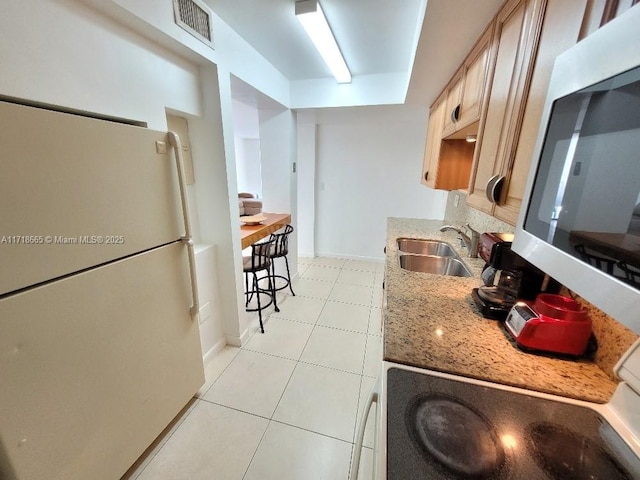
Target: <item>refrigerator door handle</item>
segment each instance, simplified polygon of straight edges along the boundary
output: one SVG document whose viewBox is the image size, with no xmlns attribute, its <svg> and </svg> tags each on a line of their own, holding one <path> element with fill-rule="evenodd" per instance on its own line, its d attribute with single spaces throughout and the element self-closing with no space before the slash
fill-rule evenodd
<svg viewBox="0 0 640 480">
<path fill-rule="evenodd" d="M 169 131 L 168 134 L 169 141 L 174 150 L 175 154 L 177 171 L 185 232 L 185 235 L 180 240 L 187 245 L 192 295 L 192 305 L 190 308 L 192 319 L 197 320 L 199 315 L 199 300 L 196 271 L 194 246 L 192 236 L 190 216 L 185 183 L 184 160 L 182 152 L 182 148 L 179 136 L 174 132 Z"/>
</svg>

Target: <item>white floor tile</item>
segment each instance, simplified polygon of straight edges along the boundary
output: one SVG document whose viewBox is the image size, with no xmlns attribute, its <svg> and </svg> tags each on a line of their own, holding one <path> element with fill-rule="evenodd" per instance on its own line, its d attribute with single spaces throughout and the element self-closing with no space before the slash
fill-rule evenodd
<svg viewBox="0 0 640 480">
<path fill-rule="evenodd" d="M 243 480 L 347 480 L 351 453 L 351 444 L 322 435 L 272 421 L 269 426 L 261 443 Z"/>
<path fill-rule="evenodd" d="M 379 375 L 382 363 L 382 336 L 367 335 L 367 339 L 363 375 L 372 377 L 376 377 Z"/>
<path fill-rule="evenodd" d="M 205 480 L 216 479 L 241 480 L 252 457 L 268 425 L 268 420 L 199 400 L 198 404 L 143 471 L 137 480 Z"/>
<path fill-rule="evenodd" d="M 314 264 L 307 269 L 301 277 L 306 279 L 326 281 L 334 282 L 338 277 L 341 271 L 340 269 L 336 268 L 329 267 L 323 266 L 319 266 Z"/>
<path fill-rule="evenodd" d="M 378 267 L 378 262 L 367 261 L 363 260 L 354 260 L 346 259 L 343 265 L 344 269 L 354 270 L 358 270 L 371 272 L 375 272 Z M 385 264 L 381 263 L 383 265 Z"/>
<path fill-rule="evenodd" d="M 249 350 L 273 355 L 294 360 L 298 360 L 314 327 L 312 324 L 308 324 L 274 317 L 269 319 L 265 327 L 265 334 L 257 333 L 253 335 L 249 341 L 243 348 Z"/>
<path fill-rule="evenodd" d="M 367 333 L 370 335 L 378 335 L 378 336 L 382 335 L 382 309 L 377 307 L 371 307 L 368 325 L 368 329 Z"/>
<path fill-rule="evenodd" d="M 335 283 L 328 298 L 332 300 L 361 305 L 370 306 L 372 305 L 373 287 L 340 284 Z"/>
<path fill-rule="evenodd" d="M 338 268 L 342 268 L 346 260 L 341 258 L 321 257 L 316 257 L 312 265 Z"/>
<path fill-rule="evenodd" d="M 372 301 L 372 305 L 377 307 L 381 307 L 384 293 L 383 288 L 381 287 L 374 286 L 373 290 Z"/>
<path fill-rule="evenodd" d="M 299 296 L 301 295 L 292 296 L 288 295 L 283 301 L 278 304 L 280 311 L 271 315 L 274 317 L 283 318 L 296 321 L 315 324 L 323 309 L 325 303 L 325 299 L 321 299 Z"/>
<path fill-rule="evenodd" d="M 361 375 L 362 373 L 366 341 L 366 334 L 334 329 L 317 325 L 314 329 L 300 358 L 300 361 L 337 369 L 342 370 Z"/>
<path fill-rule="evenodd" d="M 296 296 L 301 296 L 313 298 L 324 299 L 328 298 L 334 285 L 333 282 L 314 280 L 304 278 L 300 278 L 293 282 L 294 291 L 296 292 Z"/>
<path fill-rule="evenodd" d="M 375 273 L 367 271 L 350 270 L 346 269 L 342 269 L 336 281 L 337 283 L 353 285 L 368 286 L 373 286 L 375 279 Z"/>
<path fill-rule="evenodd" d="M 295 361 L 250 351 L 242 350 L 202 399 L 250 413 L 268 418 L 272 416 L 296 365 Z"/>
<path fill-rule="evenodd" d="M 314 257 L 309 257 L 299 256 L 297 260 L 298 264 L 298 266 L 303 265 L 308 265 L 306 266 L 313 264 L 314 260 Z"/>
<path fill-rule="evenodd" d="M 311 263 L 298 263 L 297 267 L 297 271 L 299 277 L 300 276 L 311 266 Z M 292 271 L 292 275 L 294 275 L 293 273 Z"/>
<path fill-rule="evenodd" d="M 272 419 L 285 423 L 346 441 L 351 442 L 356 418 L 358 398 L 361 377 L 357 375 L 308 364 L 299 362 Z"/>
<path fill-rule="evenodd" d="M 317 324 L 356 332 L 367 333 L 371 307 L 328 300 L 318 320 Z"/>
<path fill-rule="evenodd" d="M 205 368 L 205 383 L 196 394 L 197 397 L 202 397 L 227 367 L 240 351 L 240 348 L 227 345 L 211 359 L 210 363 Z"/>
<path fill-rule="evenodd" d="M 149 464 L 184 421 L 199 402 L 195 397 L 190 401 L 153 442 L 122 477 L 120 480 L 137 480 L 143 471 Z"/>
</svg>

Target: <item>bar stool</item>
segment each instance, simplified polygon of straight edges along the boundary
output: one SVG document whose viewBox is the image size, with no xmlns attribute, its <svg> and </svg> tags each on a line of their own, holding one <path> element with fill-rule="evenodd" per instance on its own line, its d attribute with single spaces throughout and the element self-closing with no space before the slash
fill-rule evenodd
<svg viewBox="0 0 640 480">
<path fill-rule="evenodd" d="M 273 289 L 275 293 L 288 287 L 290 290 L 292 295 L 295 296 L 291 283 L 290 272 L 288 261 L 288 240 L 289 236 L 294 230 L 291 225 L 286 225 L 282 233 L 271 234 L 270 239 L 275 242 L 274 247 L 271 251 L 270 255 L 271 263 L 271 272 L 270 276 L 273 280 Z M 276 275 L 275 270 L 275 259 L 284 258 L 286 266 L 287 276 L 281 275 Z M 278 278 L 284 280 L 285 282 L 282 286 L 278 287 L 275 286 L 275 280 Z M 277 305 L 276 297 L 274 295 L 274 307 L 276 312 L 280 311 Z"/>
<path fill-rule="evenodd" d="M 272 262 L 271 257 L 271 253 L 275 244 L 275 239 L 269 239 L 269 240 L 251 245 L 251 255 L 243 258 L 243 271 L 245 275 L 245 309 L 248 313 L 258 311 L 261 333 L 265 333 L 262 318 L 262 311 L 273 303 L 275 307 L 275 283 L 272 279 L 270 274 Z M 259 281 L 265 278 L 268 278 L 268 289 L 260 288 Z M 255 294 L 256 296 L 257 308 L 249 308 L 249 304 Z M 271 298 L 264 305 L 261 301 L 261 295 L 267 295 Z M 262 271 L 266 271 L 266 276 L 259 278 L 257 274 Z M 252 285 L 250 290 L 249 286 L 249 276 L 252 275 Z"/>
</svg>

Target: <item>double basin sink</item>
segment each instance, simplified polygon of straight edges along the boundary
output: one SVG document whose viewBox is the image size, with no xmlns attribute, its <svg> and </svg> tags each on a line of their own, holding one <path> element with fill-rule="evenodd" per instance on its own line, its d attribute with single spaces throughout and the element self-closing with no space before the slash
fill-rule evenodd
<svg viewBox="0 0 640 480">
<path fill-rule="evenodd" d="M 438 240 L 407 238 L 398 238 L 397 242 L 400 267 L 411 271 L 451 276 L 468 277 L 472 276 L 471 272 L 461 260 L 455 251 L 448 243 Z"/>
</svg>

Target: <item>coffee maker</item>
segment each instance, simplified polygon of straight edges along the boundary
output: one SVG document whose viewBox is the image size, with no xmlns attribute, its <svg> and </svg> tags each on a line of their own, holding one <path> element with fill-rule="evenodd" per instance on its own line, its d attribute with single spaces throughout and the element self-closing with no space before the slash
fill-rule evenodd
<svg viewBox="0 0 640 480">
<path fill-rule="evenodd" d="M 480 238 L 478 254 L 486 263 L 481 276 L 483 281 L 483 285 L 472 290 L 472 298 L 485 318 L 500 320 L 505 320 L 509 312 L 515 303 L 520 300 L 533 300 L 542 291 L 553 293 L 558 292 L 559 284 L 548 277 L 541 271 L 511 250 L 513 234 L 507 233 L 483 233 Z"/>
</svg>

